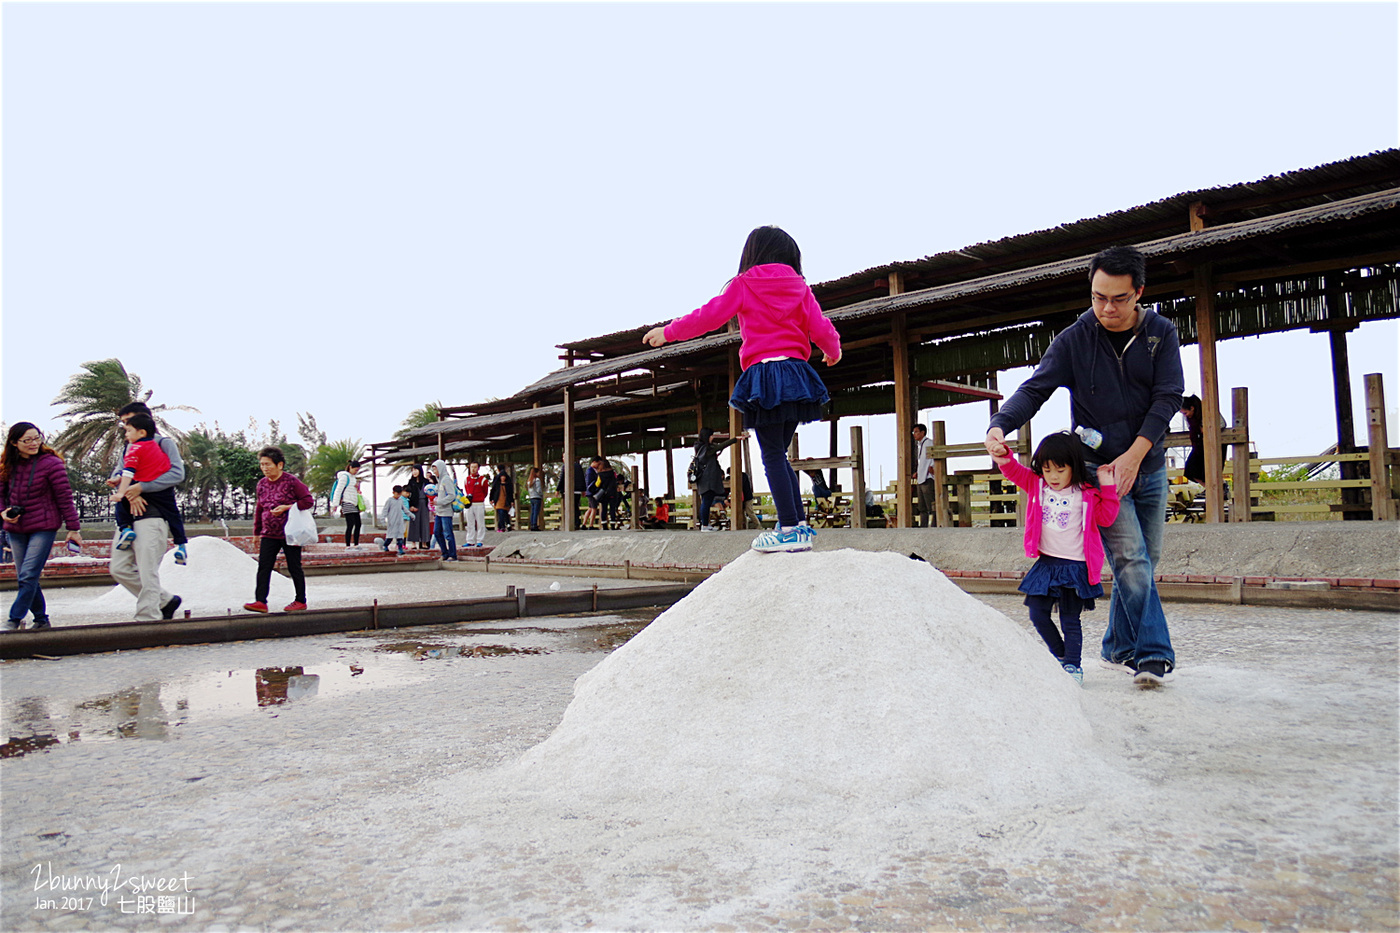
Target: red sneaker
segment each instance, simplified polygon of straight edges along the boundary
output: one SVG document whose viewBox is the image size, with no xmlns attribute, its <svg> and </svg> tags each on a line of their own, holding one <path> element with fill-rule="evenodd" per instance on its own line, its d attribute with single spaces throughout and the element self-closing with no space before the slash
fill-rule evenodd
<svg viewBox="0 0 1400 933">
<path fill-rule="evenodd" d="M 293 601 L 293 602 L 284 607 L 284 612 L 290 612 L 303 611 L 307 609 L 307 605 L 303 602 L 299 601 Z"/>
<path fill-rule="evenodd" d="M 253 602 L 245 603 L 243 607 L 244 609 L 249 611 L 265 613 L 269 611 L 267 604 L 261 601 L 255 601 Z"/>
</svg>

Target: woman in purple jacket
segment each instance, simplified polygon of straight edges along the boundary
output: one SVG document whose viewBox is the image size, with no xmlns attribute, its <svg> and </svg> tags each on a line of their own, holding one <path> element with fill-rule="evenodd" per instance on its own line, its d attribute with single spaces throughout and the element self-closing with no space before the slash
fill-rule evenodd
<svg viewBox="0 0 1400 933">
<path fill-rule="evenodd" d="M 284 470 L 285 463 L 284 454 L 278 446 L 267 446 L 259 452 L 259 464 L 264 476 L 257 484 L 253 534 L 260 543 L 254 601 L 243 605 L 245 609 L 256 612 L 266 612 L 272 574 L 279 550 L 285 552 L 288 572 L 295 586 L 295 600 L 283 609 L 287 612 L 306 610 L 307 597 L 301 561 L 301 547 L 287 544 L 285 532 L 287 513 L 293 504 L 310 511 L 315 503 L 310 491 L 300 479 Z"/>
<path fill-rule="evenodd" d="M 81 546 L 80 524 L 64 462 L 53 450 L 44 444 L 42 434 L 33 423 L 20 422 L 10 427 L 0 461 L 0 514 L 14 554 L 18 587 L 16 598 L 0 631 L 20 631 L 25 616 L 33 609 L 33 629 L 48 629 L 50 624 L 40 583 L 41 574 L 61 525 L 68 527 L 67 540 Z"/>
</svg>

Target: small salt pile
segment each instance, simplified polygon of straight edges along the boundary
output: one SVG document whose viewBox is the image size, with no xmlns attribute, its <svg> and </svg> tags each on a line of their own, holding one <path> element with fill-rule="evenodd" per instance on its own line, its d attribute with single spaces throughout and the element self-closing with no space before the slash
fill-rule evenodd
<svg viewBox="0 0 1400 933">
<path fill-rule="evenodd" d="M 230 609 L 241 614 L 243 604 L 253 599 L 257 566 L 255 559 L 227 541 L 212 536 L 194 536 L 187 543 L 188 565 L 175 564 L 173 550 L 167 552 L 162 559 L 160 569 L 161 583 L 166 592 L 182 596 L 181 615 L 187 609 L 195 616 L 223 615 Z M 118 584 L 90 603 L 93 609 L 102 612 L 124 611 L 135 613 L 136 597 Z M 291 581 L 275 571 L 272 576 L 268 604 L 275 610 L 293 600 L 295 594 Z"/>
<path fill-rule="evenodd" d="M 578 804 L 594 801 L 642 815 L 711 804 L 725 810 L 737 804 L 808 809 L 919 807 L 963 812 L 1063 799 L 1110 775 L 1091 752 L 1091 729 L 1079 705 L 1082 692 L 1034 635 L 961 590 L 929 564 L 891 553 L 841 551 L 792 554 L 746 554 L 712 577 L 577 682 L 574 698 L 556 731 L 509 770 L 517 786 Z"/>
</svg>

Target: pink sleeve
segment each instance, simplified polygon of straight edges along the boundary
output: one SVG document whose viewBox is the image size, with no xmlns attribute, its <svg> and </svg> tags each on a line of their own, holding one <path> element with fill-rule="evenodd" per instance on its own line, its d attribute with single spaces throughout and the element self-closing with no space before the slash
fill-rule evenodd
<svg viewBox="0 0 1400 933">
<path fill-rule="evenodd" d="M 1120 503 L 1116 490 L 1116 485 L 1100 486 L 1097 496 L 1100 504 L 1096 514 L 1096 522 L 1099 526 L 1107 527 L 1113 524 L 1120 510 Z"/>
<path fill-rule="evenodd" d="M 813 343 L 829 357 L 835 358 L 840 355 L 841 348 L 840 337 L 834 326 L 822 311 L 815 297 L 809 288 L 804 301 L 804 309 L 807 314 L 807 329 Z"/>
<path fill-rule="evenodd" d="M 1005 462 L 994 460 L 999 470 L 1018 487 L 1027 491 L 1031 491 L 1035 483 L 1039 478 L 1033 471 L 1026 467 L 1014 458 L 1008 458 Z"/>
<path fill-rule="evenodd" d="M 742 297 L 742 286 L 735 277 L 726 287 L 722 293 L 688 314 L 674 320 L 664 328 L 664 333 L 668 342 L 682 341 L 705 334 L 717 329 L 726 323 L 738 313 Z"/>
</svg>

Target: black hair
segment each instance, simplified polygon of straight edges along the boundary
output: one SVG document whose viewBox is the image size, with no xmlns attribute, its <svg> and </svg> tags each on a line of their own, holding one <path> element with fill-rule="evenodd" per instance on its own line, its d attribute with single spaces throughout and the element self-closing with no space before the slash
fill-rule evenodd
<svg viewBox="0 0 1400 933">
<path fill-rule="evenodd" d="M 927 427 L 922 423 L 916 423 L 913 429 L 921 431 L 925 434 L 928 434 Z"/>
<path fill-rule="evenodd" d="M 156 433 L 156 426 L 153 418 L 149 413 L 138 412 L 131 414 L 127 422 L 129 426 L 134 428 L 139 431 L 144 431 L 148 438 L 154 437 Z"/>
<path fill-rule="evenodd" d="M 1191 414 L 1186 415 L 1189 427 L 1193 430 L 1199 430 L 1203 424 L 1202 413 L 1203 409 L 1201 399 L 1195 395 L 1188 395 L 1182 398 L 1179 408 L 1183 409 L 1191 408 Z"/>
<path fill-rule="evenodd" d="M 1089 473 L 1084 460 L 1082 444 L 1078 436 L 1068 431 L 1061 431 L 1047 436 L 1040 442 L 1033 455 L 1031 468 L 1038 475 L 1042 475 L 1042 470 L 1045 464 L 1050 463 L 1063 467 L 1068 467 L 1071 472 L 1071 484 L 1082 486 L 1091 485 Z"/>
<path fill-rule="evenodd" d="M 361 461 L 354 459 L 350 459 L 347 464 L 347 471 L 357 471 L 361 465 Z"/>
<path fill-rule="evenodd" d="M 800 249 L 792 237 L 780 228 L 775 226 L 762 226 L 751 231 L 744 245 L 738 271 L 740 275 L 756 265 L 779 263 L 791 266 L 798 275 L 802 275 Z"/>
<path fill-rule="evenodd" d="M 1115 246 L 1104 250 L 1095 255 L 1091 260 L 1088 273 L 1090 281 L 1099 269 L 1112 276 L 1130 275 L 1134 289 L 1144 288 L 1146 280 L 1146 258 L 1140 250 L 1132 246 Z"/>
<path fill-rule="evenodd" d="M 133 401 L 121 407 L 117 413 L 118 418 L 137 413 L 149 415 L 152 414 L 151 409 L 144 402 L 138 401 Z"/>
<path fill-rule="evenodd" d="M 285 458 L 283 452 L 280 447 L 270 445 L 261 449 L 258 454 L 259 459 L 266 457 L 277 464 L 285 464 Z"/>
<path fill-rule="evenodd" d="M 392 488 L 392 494 L 398 494 L 402 492 L 404 487 L 401 485 L 394 485 Z"/>
</svg>

